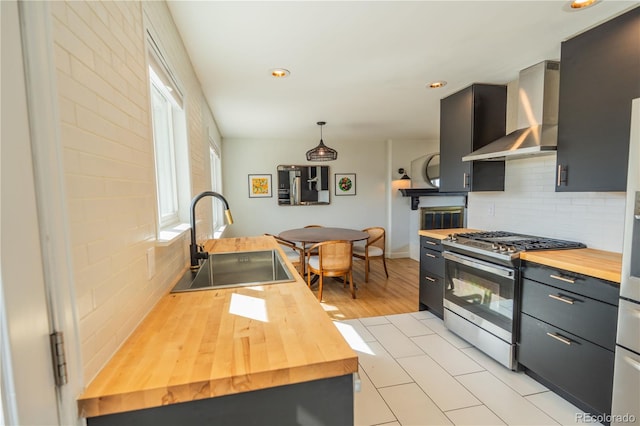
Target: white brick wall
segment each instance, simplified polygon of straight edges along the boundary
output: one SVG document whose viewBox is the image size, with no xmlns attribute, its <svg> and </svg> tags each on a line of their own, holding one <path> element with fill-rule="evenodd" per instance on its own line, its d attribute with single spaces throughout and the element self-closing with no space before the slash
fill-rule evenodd
<svg viewBox="0 0 640 426">
<path fill-rule="evenodd" d="M 209 167 L 203 122 L 213 123 L 213 119 L 205 105 L 198 81 L 164 2 L 143 3 L 132 1 L 74 2 L 51 2 L 52 22 L 59 108 L 74 271 L 85 382 L 90 381 L 177 277 L 187 262 L 187 240 L 183 239 L 167 247 L 156 247 L 156 274 L 150 281 L 147 276 L 146 250 L 154 245 L 156 226 L 155 178 L 145 51 L 144 10 L 158 32 L 161 45 L 184 88 L 191 162 L 193 192 L 208 188 Z"/>
<path fill-rule="evenodd" d="M 505 192 L 474 192 L 469 194 L 468 219 L 468 226 L 472 228 L 491 230 L 504 230 L 578 241 L 584 243 L 589 247 L 621 253 L 624 221 L 625 193 L 585 192 L 555 193 L 555 178 L 556 154 L 507 161 L 506 165 Z"/>
</svg>

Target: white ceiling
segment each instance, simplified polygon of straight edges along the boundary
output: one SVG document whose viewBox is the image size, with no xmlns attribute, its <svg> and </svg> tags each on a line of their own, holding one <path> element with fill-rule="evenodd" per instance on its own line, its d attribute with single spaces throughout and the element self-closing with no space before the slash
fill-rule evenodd
<svg viewBox="0 0 640 426">
<path fill-rule="evenodd" d="M 591 8 L 577 12 L 569 10 L 567 0 L 515 1 L 258 1 L 167 1 L 223 138 L 300 139 L 313 142 L 319 139 L 318 121 L 327 121 L 323 131 L 325 143 L 330 146 L 334 140 L 386 140 L 437 139 L 439 134 L 439 100 L 475 82 L 503 84 L 516 79 L 519 70 L 546 59 L 560 59 L 561 42 L 638 4 L 634 1 L 603 0 Z M 292 72 L 287 79 L 273 79 L 269 70 L 280 66 Z M 449 85 L 437 90 L 424 88 L 427 83 L 442 79 Z"/>
</svg>

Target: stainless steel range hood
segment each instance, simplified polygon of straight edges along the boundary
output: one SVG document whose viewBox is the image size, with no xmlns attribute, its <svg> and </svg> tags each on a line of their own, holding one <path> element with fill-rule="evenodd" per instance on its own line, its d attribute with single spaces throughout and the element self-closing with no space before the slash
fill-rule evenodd
<svg viewBox="0 0 640 426">
<path fill-rule="evenodd" d="M 461 161 L 488 160 L 497 160 L 527 157 L 533 155 L 538 155 L 555 151 L 557 146 L 557 133 L 560 69 L 560 63 L 556 61 L 544 61 L 520 71 L 518 83 L 518 114 L 517 124 L 518 130 L 508 134 L 463 157 Z"/>
</svg>

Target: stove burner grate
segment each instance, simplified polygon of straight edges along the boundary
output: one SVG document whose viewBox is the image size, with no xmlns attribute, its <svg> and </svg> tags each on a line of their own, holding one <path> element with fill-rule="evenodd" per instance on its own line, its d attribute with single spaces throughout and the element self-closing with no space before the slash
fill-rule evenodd
<svg viewBox="0 0 640 426">
<path fill-rule="evenodd" d="M 455 237 L 495 244 L 502 244 L 515 247 L 519 251 L 550 250 L 586 248 L 586 245 L 578 242 L 526 235 L 519 234 L 503 231 L 493 231 L 489 232 L 483 232 L 461 233 Z"/>
</svg>

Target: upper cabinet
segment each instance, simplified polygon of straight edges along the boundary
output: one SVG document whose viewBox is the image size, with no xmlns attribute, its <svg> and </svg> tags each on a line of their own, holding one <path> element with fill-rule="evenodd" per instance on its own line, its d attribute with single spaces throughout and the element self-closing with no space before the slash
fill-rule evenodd
<svg viewBox="0 0 640 426">
<path fill-rule="evenodd" d="M 556 171 L 556 192 L 582 191 L 625 191 L 629 146 L 631 110 L 631 100 L 640 96 L 640 6 L 573 38 L 562 43 L 559 110 L 557 166 Z"/>
<path fill-rule="evenodd" d="M 504 161 L 485 161 L 463 162 L 462 157 L 504 135 L 506 123 L 506 86 L 500 85 L 474 84 L 441 100 L 440 119 L 440 192 L 497 191 L 504 191 Z"/>
</svg>

